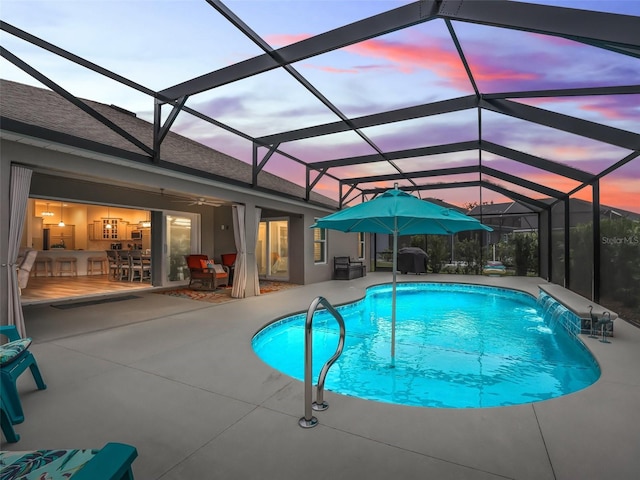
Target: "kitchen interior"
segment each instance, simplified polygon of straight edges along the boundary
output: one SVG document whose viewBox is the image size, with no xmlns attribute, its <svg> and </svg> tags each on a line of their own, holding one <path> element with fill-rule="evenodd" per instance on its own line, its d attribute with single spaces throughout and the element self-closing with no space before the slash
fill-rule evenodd
<svg viewBox="0 0 640 480">
<path fill-rule="evenodd" d="M 22 240 L 22 246 L 40 251 L 55 250 L 76 251 L 105 251 L 109 249 L 137 249 L 148 251 L 151 247 L 151 211 L 101 205 L 81 204 L 49 200 L 29 199 L 27 217 Z"/>
<path fill-rule="evenodd" d="M 140 250 L 148 259 L 151 247 L 151 212 L 147 210 L 30 198 L 28 202 L 27 212 L 21 244 L 22 249 L 33 249 L 38 252 L 27 284 L 21 293 L 23 306 L 50 300 L 74 297 L 80 295 L 101 295 L 118 291 L 151 287 L 150 278 L 145 277 L 143 281 L 129 281 L 125 278 L 118 279 L 111 275 L 106 250 L 118 250 L 124 252 L 130 250 Z"/>
</svg>

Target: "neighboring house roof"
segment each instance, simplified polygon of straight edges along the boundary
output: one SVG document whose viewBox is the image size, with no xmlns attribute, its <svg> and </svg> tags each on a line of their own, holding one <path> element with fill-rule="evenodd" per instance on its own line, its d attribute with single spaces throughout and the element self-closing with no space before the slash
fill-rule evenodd
<svg viewBox="0 0 640 480">
<path fill-rule="evenodd" d="M 474 207 L 468 214 L 471 216 L 488 216 L 511 215 L 521 215 L 536 214 L 534 212 L 517 201 L 500 203 L 488 204 Z M 625 210 L 600 204 L 600 214 L 603 216 L 617 216 L 627 218 L 636 221 L 640 221 L 640 214 Z M 590 213 L 592 203 L 581 199 L 571 198 L 570 202 L 571 206 L 571 210 L 573 214 L 580 213 Z M 556 200 L 552 198 L 543 198 L 538 200 L 543 203 L 550 204 Z"/>
<path fill-rule="evenodd" d="M 482 206 L 476 206 L 468 212 L 468 215 L 474 216 L 487 215 L 485 216 L 496 215 L 519 215 L 536 214 L 530 209 L 521 203 L 515 202 L 506 202 L 502 203 L 483 204 Z"/>
<path fill-rule="evenodd" d="M 425 200 L 445 208 L 447 208 L 458 211 L 462 213 L 466 213 L 466 209 L 446 202 L 442 200 L 434 198 L 429 197 L 429 198 L 422 199 Z"/>
<path fill-rule="evenodd" d="M 149 155 L 114 131 L 55 92 L 11 81 L 0 79 L 0 114 L 3 121 L 0 125 L 0 129 L 5 129 L 7 119 L 115 148 L 143 156 Z M 242 161 L 170 131 L 161 145 L 161 158 L 164 162 L 219 176 L 221 181 L 227 180 L 231 183 L 241 183 L 249 186 L 252 181 L 252 166 Z M 139 118 L 134 114 L 118 108 L 89 100 L 82 101 L 150 148 L 153 144 L 153 124 Z M 274 193 L 301 199 L 305 198 L 305 188 L 263 170 L 258 174 L 258 186 Z M 337 202 L 327 197 L 311 192 L 310 201 L 334 208 L 338 206 Z"/>
<path fill-rule="evenodd" d="M 602 204 L 600 204 L 600 216 L 608 216 L 612 215 L 627 218 L 636 221 L 640 221 L 640 214 L 638 213 L 616 208 Z M 570 203 L 571 212 L 574 214 L 578 213 L 591 214 L 592 208 L 592 203 L 588 201 L 576 198 L 571 198 Z M 555 199 L 546 198 L 541 200 L 545 203 L 549 204 L 553 202 Z"/>
</svg>

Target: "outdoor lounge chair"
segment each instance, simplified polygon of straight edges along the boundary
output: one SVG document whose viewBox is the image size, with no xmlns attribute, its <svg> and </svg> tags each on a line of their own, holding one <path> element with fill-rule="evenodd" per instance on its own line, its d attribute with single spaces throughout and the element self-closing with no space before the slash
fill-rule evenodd
<svg viewBox="0 0 640 480">
<path fill-rule="evenodd" d="M 119 443 L 108 443 L 101 449 L 65 449 L 26 451 L 6 451 L 0 452 L 0 464 L 3 468 L 2 473 L 7 474 L 7 478 L 43 478 L 54 480 L 134 480 L 132 464 L 138 454 L 135 447 Z M 28 474 L 28 477 L 23 477 L 21 474 Z"/>
<path fill-rule="evenodd" d="M 506 275 L 506 267 L 499 261 L 488 261 L 484 266 L 482 271 L 484 275 L 491 276 L 502 276 Z"/>
<path fill-rule="evenodd" d="M 216 264 L 205 255 L 201 254 L 192 254 L 185 257 L 190 274 L 190 281 L 188 287 L 194 289 L 193 284 L 199 284 L 201 289 L 209 289 L 214 290 L 223 285 L 229 286 L 229 268 L 220 264 Z"/>
<path fill-rule="evenodd" d="M 37 386 L 41 390 L 47 389 L 43 380 L 35 358 L 28 349 L 31 343 L 31 338 L 20 338 L 17 330 L 15 326 L 10 326 L 0 326 L 0 334 L 4 335 L 9 339 L 9 343 L 4 344 L 0 346 L 0 387 L 1 389 L 4 409 L 11 424 L 18 424 L 24 421 L 24 415 L 16 384 L 18 377 L 29 367 Z"/>
<path fill-rule="evenodd" d="M 237 253 L 231 253 L 227 254 L 221 254 L 221 261 L 222 265 L 229 268 L 229 284 L 232 285 L 234 276 L 236 257 L 237 259 Z"/>
</svg>

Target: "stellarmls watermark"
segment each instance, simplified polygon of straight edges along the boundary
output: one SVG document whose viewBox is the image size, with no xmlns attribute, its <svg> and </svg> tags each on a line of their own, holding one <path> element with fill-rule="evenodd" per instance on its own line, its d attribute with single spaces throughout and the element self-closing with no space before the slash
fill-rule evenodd
<svg viewBox="0 0 640 480">
<path fill-rule="evenodd" d="M 610 237 L 602 236 L 602 244 L 607 245 L 632 245 L 636 246 L 640 245 L 640 236 L 631 235 L 633 236 L 617 237 Z"/>
</svg>

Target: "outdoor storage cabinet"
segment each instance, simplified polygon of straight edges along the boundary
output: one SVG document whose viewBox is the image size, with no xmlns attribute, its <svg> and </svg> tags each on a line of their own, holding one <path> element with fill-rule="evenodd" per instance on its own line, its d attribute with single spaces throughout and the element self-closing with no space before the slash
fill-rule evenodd
<svg viewBox="0 0 640 480">
<path fill-rule="evenodd" d="M 334 279 L 339 280 L 348 280 L 365 276 L 366 274 L 366 268 L 362 261 L 349 259 L 351 257 L 339 256 L 334 258 Z"/>
</svg>

